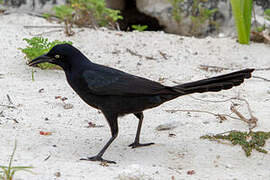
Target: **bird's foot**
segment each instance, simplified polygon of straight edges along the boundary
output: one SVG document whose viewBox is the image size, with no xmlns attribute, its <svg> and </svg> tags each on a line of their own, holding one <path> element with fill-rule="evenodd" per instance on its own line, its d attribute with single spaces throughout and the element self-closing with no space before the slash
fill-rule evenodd
<svg viewBox="0 0 270 180">
<path fill-rule="evenodd" d="M 82 158 L 79 160 L 92 161 L 98 161 L 108 163 L 116 164 L 116 162 L 114 161 L 106 160 L 101 157 L 101 156 L 94 156 L 92 157 Z"/>
<path fill-rule="evenodd" d="M 154 144 L 156 143 L 146 143 L 142 144 L 138 142 L 135 142 L 131 144 L 130 143 L 129 147 L 134 148 L 146 146 L 149 146 Z"/>
</svg>

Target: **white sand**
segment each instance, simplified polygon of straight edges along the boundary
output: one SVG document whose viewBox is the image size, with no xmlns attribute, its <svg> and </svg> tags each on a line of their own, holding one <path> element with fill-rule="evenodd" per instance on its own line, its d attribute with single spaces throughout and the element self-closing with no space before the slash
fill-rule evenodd
<svg viewBox="0 0 270 180">
<path fill-rule="evenodd" d="M 35 81 L 31 80 L 32 68 L 27 66 L 23 55 L 18 48 L 25 47 L 24 37 L 30 38 L 35 35 L 53 30 L 44 28 L 34 29 L 26 29 L 23 25 L 53 25 L 43 19 L 20 14 L 0 16 L 0 73 L 5 75 L 0 81 L 0 104 L 8 104 L 7 93 L 17 108 L 0 107 L 0 165 L 7 165 L 16 138 L 18 142 L 14 165 L 34 166 L 35 175 L 25 172 L 18 172 L 15 178 L 26 180 L 48 180 L 57 179 L 62 180 L 93 179 L 97 180 L 118 179 L 155 179 L 159 180 L 174 179 L 264 179 L 270 178 L 270 155 L 254 151 L 251 156 L 247 158 L 240 146 L 232 146 L 200 139 L 200 136 L 211 133 L 219 133 L 231 130 L 248 130 L 247 124 L 238 120 L 229 119 L 222 123 L 213 115 L 201 113 L 191 113 L 181 112 L 171 113 L 164 111 L 170 109 L 192 109 L 231 114 L 230 109 L 231 101 L 220 103 L 212 103 L 195 100 L 188 96 L 182 97 L 151 110 L 145 111 L 145 117 L 141 137 L 141 142 L 155 142 L 156 144 L 150 147 L 131 149 L 126 146 L 134 140 L 138 120 L 132 115 L 128 115 L 119 119 L 120 132 L 118 137 L 104 155 L 105 159 L 115 160 L 118 164 L 105 167 L 98 162 L 88 162 L 78 160 L 82 157 L 94 155 L 102 148 L 110 136 L 110 132 L 103 115 L 83 102 L 73 91 L 66 82 L 64 72 L 59 70 L 42 70 L 35 68 Z M 43 35 L 51 40 L 69 40 L 93 61 L 102 64 L 157 81 L 164 79 L 162 83 L 169 85 L 174 85 L 173 81 L 186 82 L 230 72 L 233 70 L 225 70 L 219 73 L 204 71 L 198 68 L 200 64 L 220 66 L 235 69 L 241 69 L 250 67 L 259 68 L 270 67 L 270 49 L 268 45 L 252 43 L 248 46 L 237 44 L 234 38 L 212 38 L 200 39 L 184 37 L 157 32 L 122 32 L 103 30 L 75 29 L 76 34 L 71 37 L 66 37 L 63 32 L 54 32 Z M 224 100 L 239 95 L 249 101 L 255 117 L 259 118 L 257 130 L 270 131 L 270 83 L 253 77 L 240 86 L 227 91 L 216 93 L 195 94 L 194 97 L 206 100 Z M 155 127 L 167 123 L 178 125 L 175 129 L 167 131 L 156 131 Z M 71 103 L 74 107 L 68 110 L 63 108 L 63 103 L 54 96 L 68 97 L 67 103 Z M 129 54 L 126 48 L 145 56 L 155 57 L 154 61 Z M 270 71 L 254 71 L 254 75 L 270 79 Z M 89 121 L 105 127 L 99 128 L 86 128 Z M 52 132 L 52 136 L 41 136 L 38 131 L 47 131 Z M 160 51 L 168 55 L 168 60 L 161 57 Z M 239 110 L 247 117 L 247 112 L 244 107 Z M 269 140 L 265 146 L 265 150 L 270 150 Z M 194 170 L 196 174 L 190 175 L 186 174 L 190 170 Z M 55 176 L 55 172 L 61 172 L 60 178 Z M 174 133 L 176 137 L 168 137 L 169 133 Z M 16 119 L 20 123 L 15 123 L 12 119 Z M 37 92 L 43 88 L 43 93 Z"/>
</svg>

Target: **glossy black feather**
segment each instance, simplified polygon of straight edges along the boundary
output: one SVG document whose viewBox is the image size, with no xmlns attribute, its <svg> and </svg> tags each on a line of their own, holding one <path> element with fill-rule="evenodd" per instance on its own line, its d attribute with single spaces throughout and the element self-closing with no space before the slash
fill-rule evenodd
<svg viewBox="0 0 270 180">
<path fill-rule="evenodd" d="M 159 83 L 140 77 L 136 76 L 114 69 L 96 64 L 92 64 L 92 69 L 87 69 L 83 71 L 82 75 L 89 88 L 90 92 L 96 95 L 105 95 L 126 96 L 130 96 L 153 95 L 174 93 L 176 93 Z"/>
<path fill-rule="evenodd" d="M 133 113 L 139 120 L 136 136 L 134 142 L 130 145 L 132 148 L 150 145 L 154 143 L 141 144 L 139 141 L 141 128 L 143 120 L 143 111 L 160 105 L 163 103 L 183 95 L 192 93 L 215 92 L 232 88 L 233 86 L 237 86 L 244 82 L 244 79 L 250 78 L 254 69 L 247 69 L 215 77 L 170 87 L 165 86 L 159 83 L 140 77 L 132 75 L 116 69 L 93 63 L 76 48 L 67 44 L 55 46 L 51 51 L 42 57 L 50 58 L 50 62 L 61 66 L 64 70 L 69 84 L 82 99 L 89 105 L 102 111 L 110 127 L 111 133 L 111 138 L 96 156 L 82 159 L 82 160 L 101 161 L 106 161 L 102 157 L 105 151 L 118 135 L 118 124 L 117 117 L 123 115 Z M 32 63 L 38 61 L 37 57 Z M 56 55 L 61 58 L 55 59 Z M 107 161 L 112 163 L 114 161 Z"/>
</svg>

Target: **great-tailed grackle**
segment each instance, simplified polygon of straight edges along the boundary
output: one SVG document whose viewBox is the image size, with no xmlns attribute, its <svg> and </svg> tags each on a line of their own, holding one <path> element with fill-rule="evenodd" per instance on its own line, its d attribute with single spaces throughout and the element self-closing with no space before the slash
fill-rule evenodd
<svg viewBox="0 0 270 180">
<path fill-rule="evenodd" d="M 53 47 L 48 53 L 38 57 L 31 61 L 28 65 L 33 66 L 40 63 L 47 62 L 61 66 L 65 72 L 67 80 L 70 85 L 75 91 L 88 105 L 101 110 L 109 124 L 112 136 L 99 153 L 95 156 L 81 159 L 83 160 L 98 161 L 105 161 L 109 163 L 116 163 L 113 161 L 104 160 L 102 157 L 105 151 L 118 135 L 118 117 L 127 114 L 133 113 L 139 120 L 136 136 L 134 142 L 128 146 L 133 148 L 150 145 L 154 143 L 140 144 L 140 135 L 143 119 L 143 112 L 144 110 L 158 106 L 165 102 L 186 94 L 209 92 L 215 92 L 232 88 L 233 86 L 237 86 L 244 82 L 244 79 L 250 78 L 254 69 L 246 69 L 231 73 L 211 78 L 183 84 L 171 87 L 140 77 L 132 75 L 116 69 L 93 63 L 76 48 L 68 44 L 61 44 Z"/>
</svg>

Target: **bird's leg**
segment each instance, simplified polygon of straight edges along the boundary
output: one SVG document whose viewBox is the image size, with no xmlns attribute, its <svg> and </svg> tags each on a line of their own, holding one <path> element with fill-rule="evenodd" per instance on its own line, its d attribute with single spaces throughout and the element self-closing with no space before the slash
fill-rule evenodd
<svg viewBox="0 0 270 180">
<path fill-rule="evenodd" d="M 97 155 L 92 157 L 82 158 L 80 160 L 97 161 L 105 162 L 109 163 L 113 163 L 116 164 L 116 162 L 108 160 L 103 159 L 102 157 L 105 152 L 112 142 L 114 141 L 118 134 L 118 128 L 117 115 L 107 114 L 103 112 L 104 115 L 106 119 L 109 124 L 111 131 L 112 136 L 109 140 Z"/>
<path fill-rule="evenodd" d="M 143 112 L 139 112 L 141 113 L 134 113 L 134 115 L 139 119 L 138 128 L 137 126 L 137 131 L 135 139 L 133 143 L 128 146 L 134 148 L 138 147 L 147 146 L 154 144 L 155 143 L 147 143 L 143 144 L 139 143 L 140 138 L 140 134 L 143 121 Z"/>
</svg>

